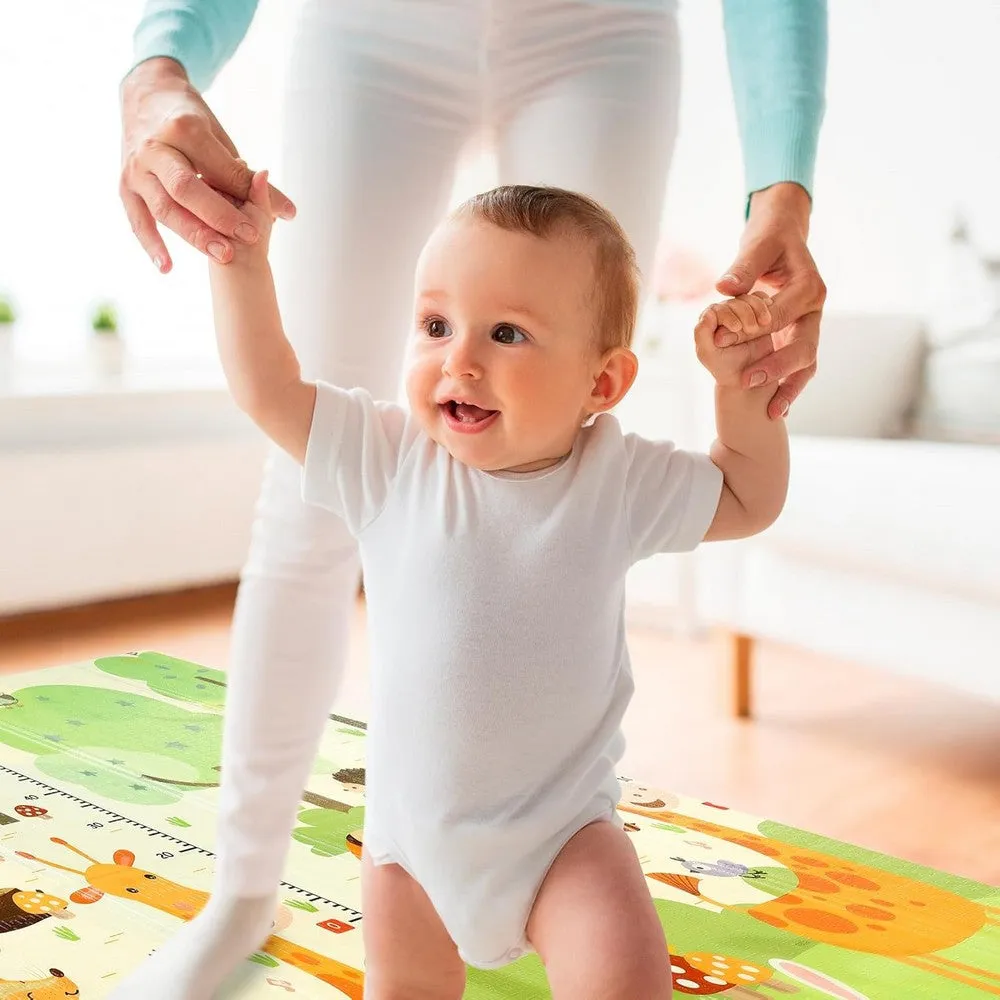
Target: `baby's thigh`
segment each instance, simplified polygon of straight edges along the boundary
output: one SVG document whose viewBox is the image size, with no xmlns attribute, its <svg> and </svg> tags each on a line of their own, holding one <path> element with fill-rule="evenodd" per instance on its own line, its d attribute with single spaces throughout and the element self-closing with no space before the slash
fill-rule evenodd
<svg viewBox="0 0 1000 1000">
<path fill-rule="evenodd" d="M 404 869 L 394 864 L 376 866 L 365 853 L 362 869 L 362 925 L 365 949 L 365 1000 L 460 1000 L 464 991 L 466 971 L 456 947 L 424 890 Z"/>
<path fill-rule="evenodd" d="M 608 821 L 598 821 L 582 829 L 563 848 L 544 880 L 528 922 L 527 935 L 545 965 L 554 1000 L 670 1000 L 672 994 L 669 955 L 664 933 L 633 847 L 625 831 Z"/>
</svg>

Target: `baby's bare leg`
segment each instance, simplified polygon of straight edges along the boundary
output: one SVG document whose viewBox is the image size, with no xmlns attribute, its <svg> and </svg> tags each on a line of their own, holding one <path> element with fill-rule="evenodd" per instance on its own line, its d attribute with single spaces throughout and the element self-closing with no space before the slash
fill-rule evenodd
<svg viewBox="0 0 1000 1000">
<path fill-rule="evenodd" d="M 544 962 L 554 1000 L 671 1000 L 672 992 L 669 956 L 665 936 L 628 834 L 610 822 L 600 821 L 586 826 L 565 845 L 543 882 L 528 923 L 527 936 Z"/>
<path fill-rule="evenodd" d="M 362 925 L 366 955 L 365 968 L 365 1000 L 461 1000 L 465 988 L 466 970 L 455 945 L 422 887 L 400 866 L 393 864 L 376 866 L 365 853 L 362 871 Z"/>
</svg>

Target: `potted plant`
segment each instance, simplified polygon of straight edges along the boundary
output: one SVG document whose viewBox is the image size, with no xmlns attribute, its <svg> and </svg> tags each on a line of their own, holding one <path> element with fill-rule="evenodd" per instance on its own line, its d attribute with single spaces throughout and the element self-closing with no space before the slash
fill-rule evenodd
<svg viewBox="0 0 1000 1000">
<path fill-rule="evenodd" d="M 15 307 L 8 296 L 0 294 L 0 376 L 6 376 L 10 371 L 12 363 L 14 328 L 17 316 Z"/>
<path fill-rule="evenodd" d="M 111 301 L 100 301 L 93 308 L 90 319 L 91 334 L 89 348 L 90 355 L 98 372 L 103 375 L 120 375 L 124 366 L 124 345 L 120 336 L 117 309 Z"/>
</svg>

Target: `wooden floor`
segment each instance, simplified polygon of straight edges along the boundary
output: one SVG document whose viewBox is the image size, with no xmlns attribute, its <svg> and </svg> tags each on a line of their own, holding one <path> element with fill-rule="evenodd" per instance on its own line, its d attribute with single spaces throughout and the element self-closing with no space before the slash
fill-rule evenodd
<svg viewBox="0 0 1000 1000">
<path fill-rule="evenodd" d="M 933 687 L 906 682 L 799 651 L 761 644 L 757 654 L 756 720 L 742 723 L 729 717 L 720 649 L 712 643 L 681 640 L 634 628 L 629 634 L 638 691 L 626 719 L 627 752 L 620 771 L 648 783 L 690 794 L 991 883 L 1000 885 L 1000 708 Z M 225 667 L 233 588 L 223 588 L 0 622 L 0 672 L 23 671 L 133 649 L 155 649 L 218 667 Z M 359 603 L 350 666 L 337 708 L 345 714 L 363 713 L 367 706 L 363 603 Z"/>
</svg>

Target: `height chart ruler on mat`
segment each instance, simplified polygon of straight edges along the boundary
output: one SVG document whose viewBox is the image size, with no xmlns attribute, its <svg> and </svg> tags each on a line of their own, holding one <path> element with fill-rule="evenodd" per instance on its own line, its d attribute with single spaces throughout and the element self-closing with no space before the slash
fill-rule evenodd
<svg viewBox="0 0 1000 1000">
<path fill-rule="evenodd" d="M 0 999 L 5 1000 L 98 1000 L 201 908 L 212 885 L 226 674 L 151 651 L 0 678 Z M 690 797 L 665 792 L 622 777 L 621 817 L 638 855 L 670 948 L 676 996 L 721 995 L 731 1000 L 788 995 L 800 1000 L 975 1000 L 1000 995 L 1000 890 Z M 359 860 L 363 841 L 366 725 L 355 719 L 332 715 L 298 811 L 271 937 L 243 968 L 226 996 L 260 1000 L 292 993 L 317 1000 L 362 999 L 364 969 Z M 465 1000 L 542 1000 L 549 995 L 538 957 L 530 955 L 498 971 L 470 971 Z"/>
<path fill-rule="evenodd" d="M 179 925 L 194 916 L 206 900 L 214 858 L 210 851 L 184 838 L 181 833 L 165 831 L 5 766 L 0 766 L 0 802 L 12 811 L 0 813 L 0 856 L 19 865 L 4 864 L 0 905 L 0 964 L 8 954 L 26 954 L 28 935 L 12 934 L 39 925 L 32 938 L 36 943 L 45 930 L 45 954 L 35 957 L 37 945 L 30 948 L 35 962 L 81 984 L 86 974 L 108 988 Z M 264 978 L 264 985 L 307 994 L 319 981 L 350 997 L 361 998 L 360 910 L 288 882 L 283 882 L 274 935 L 250 961 L 272 973 Z M 65 996 L 64 983 L 55 983 L 53 996 Z M 329 943 L 331 933 L 343 939 L 345 947 Z M 313 982 L 294 984 L 305 976 Z M 294 924 L 295 940 L 288 936 Z"/>
</svg>

